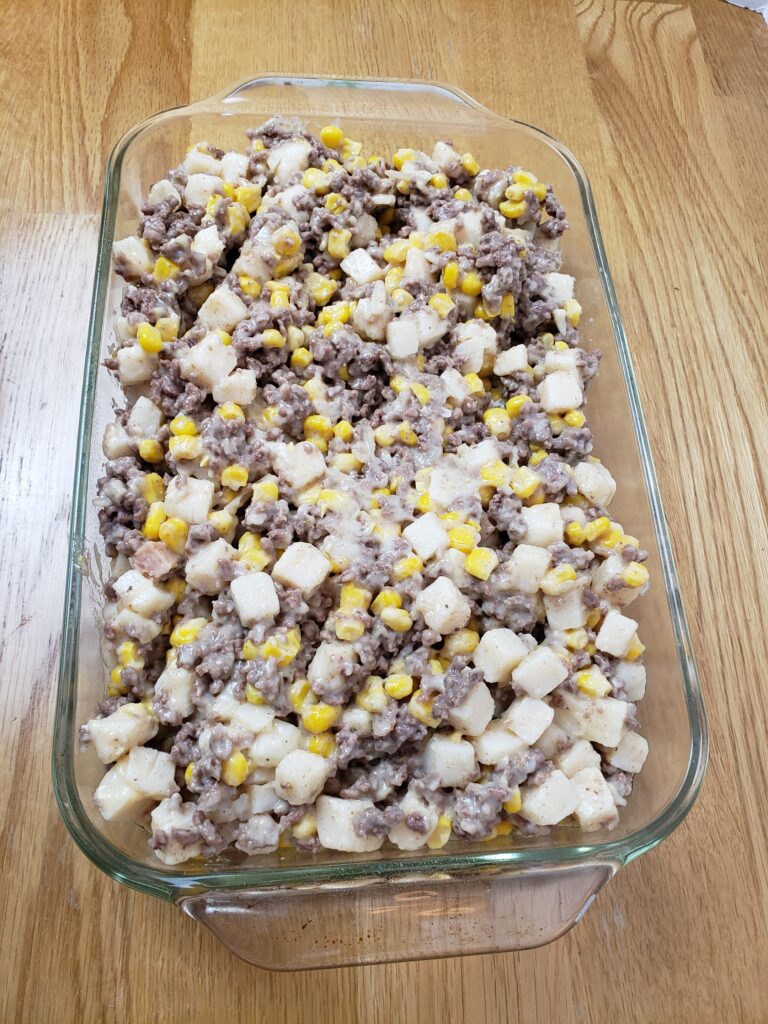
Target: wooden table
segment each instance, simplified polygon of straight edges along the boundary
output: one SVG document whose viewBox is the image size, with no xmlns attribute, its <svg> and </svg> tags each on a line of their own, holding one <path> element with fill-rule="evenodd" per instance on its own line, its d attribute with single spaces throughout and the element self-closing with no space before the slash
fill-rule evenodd
<svg viewBox="0 0 768 1024">
<path fill-rule="evenodd" d="M 0 419 L 1 713 L 0 855 L 3 867 L 0 1019 L 11 1022 L 374 1022 L 767 1021 L 766 910 L 768 902 L 765 666 L 768 662 L 768 469 L 763 450 L 768 382 L 764 353 L 768 328 L 765 278 L 768 29 L 759 16 L 713 0 L 679 4 L 578 1 L 360 4 L 327 0 L 287 5 L 250 0 L 150 3 L 36 0 L 14 7 L 6 0 L 0 67 L 4 99 L 0 122 L 3 174 Z M 549 947 L 526 953 L 290 975 L 265 974 L 238 961 L 174 908 L 116 885 L 85 860 L 67 836 L 50 792 L 49 759 L 77 409 L 105 158 L 122 131 L 153 111 L 204 96 L 247 74 L 265 70 L 426 78 L 453 82 L 494 109 L 540 125 L 575 151 L 591 176 L 620 302 L 632 344 L 713 731 L 711 764 L 702 797 L 684 825 L 663 846 L 619 874 L 574 932 Z"/>
</svg>

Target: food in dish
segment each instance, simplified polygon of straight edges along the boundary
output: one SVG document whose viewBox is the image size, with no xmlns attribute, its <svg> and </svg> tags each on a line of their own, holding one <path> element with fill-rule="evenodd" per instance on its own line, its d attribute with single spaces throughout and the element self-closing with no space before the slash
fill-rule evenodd
<svg viewBox="0 0 768 1024">
<path fill-rule="evenodd" d="M 583 400 L 599 361 L 581 342 L 573 278 L 561 272 L 560 240 L 568 221 L 552 190 L 526 169 L 481 170 L 475 159 L 440 140 L 430 154 L 403 148 L 388 159 L 369 154 L 332 124 L 316 136 L 279 117 L 250 132 L 247 152 L 223 152 L 203 142 L 149 192 L 136 235 L 114 243 L 115 269 L 126 281 L 110 365 L 126 392 L 127 404 L 105 433 L 106 472 L 98 487 L 101 530 L 113 565 L 103 623 L 112 669 L 109 693 L 82 734 L 108 769 L 94 797 L 105 819 L 150 817 L 151 846 L 167 865 L 216 854 L 231 846 L 247 854 L 273 851 L 281 845 L 367 853 L 387 842 L 401 849 L 440 848 L 452 837 L 479 840 L 573 823 L 585 830 L 613 827 L 647 753 L 634 708 L 646 689 L 641 642 L 625 608 L 649 586 L 644 552 L 607 511 L 616 488 L 609 470 L 594 456 Z"/>
</svg>

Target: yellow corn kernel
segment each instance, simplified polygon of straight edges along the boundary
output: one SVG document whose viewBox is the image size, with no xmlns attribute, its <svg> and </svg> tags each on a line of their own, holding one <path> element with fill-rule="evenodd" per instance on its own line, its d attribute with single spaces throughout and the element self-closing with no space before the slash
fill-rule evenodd
<svg viewBox="0 0 768 1024">
<path fill-rule="evenodd" d="M 522 499 L 531 497 L 540 485 L 541 481 L 538 475 L 527 467 L 523 466 L 517 468 L 513 473 L 510 484 L 511 488 L 517 497 Z"/>
<path fill-rule="evenodd" d="M 330 212 L 334 214 L 339 214 L 348 208 L 348 201 L 338 193 L 331 193 L 326 196 L 324 204 L 325 208 Z"/>
<path fill-rule="evenodd" d="M 508 293 L 502 297 L 499 313 L 499 317 L 506 319 L 513 319 L 515 315 L 515 300 L 513 295 Z"/>
<path fill-rule="evenodd" d="M 346 474 L 350 474 L 355 472 L 362 468 L 363 464 L 352 452 L 345 452 L 335 455 L 332 461 L 332 465 L 341 472 Z"/>
<path fill-rule="evenodd" d="M 563 563 L 549 570 L 542 579 L 540 586 L 542 591 L 549 596 L 558 596 L 565 592 L 568 588 L 568 584 L 576 580 L 577 576 L 575 568 L 571 565 L 567 563 Z"/>
<path fill-rule="evenodd" d="M 322 141 L 325 146 L 332 149 L 336 149 L 340 147 L 344 140 L 344 134 L 342 129 L 335 125 L 328 125 L 321 128 L 320 136 Z"/>
<path fill-rule="evenodd" d="M 157 473 L 152 472 L 145 475 L 141 483 L 141 492 L 148 504 L 162 501 L 165 495 L 165 486 L 162 477 Z"/>
<path fill-rule="evenodd" d="M 481 395 L 485 394 L 485 389 L 481 378 L 475 373 L 468 373 L 463 376 L 464 381 L 470 395 Z"/>
<path fill-rule="evenodd" d="M 383 609 L 389 607 L 402 608 L 402 597 L 394 589 L 388 588 L 381 590 L 372 603 L 371 607 L 375 614 L 380 614 Z"/>
<path fill-rule="evenodd" d="M 143 323 L 139 325 L 137 333 L 137 340 L 141 348 L 148 353 L 158 353 L 163 349 L 164 343 L 159 330 L 148 323 Z"/>
<path fill-rule="evenodd" d="M 625 656 L 626 660 L 634 661 L 642 655 L 645 649 L 645 645 L 640 641 L 638 635 L 635 633 Z"/>
<path fill-rule="evenodd" d="M 439 172 L 430 177 L 430 184 L 437 189 L 444 189 L 448 187 L 448 178 L 443 172 Z"/>
<path fill-rule="evenodd" d="M 180 267 L 176 264 L 163 256 L 158 257 L 154 268 L 153 275 L 158 281 L 177 278 L 180 272 Z"/>
<path fill-rule="evenodd" d="M 170 432 L 175 436 L 194 436 L 200 433 L 196 424 L 189 416 L 179 414 L 173 418 L 169 425 Z"/>
<path fill-rule="evenodd" d="M 428 234 L 425 243 L 426 247 L 436 247 L 445 252 L 455 252 L 457 247 L 456 240 L 452 233 L 443 229 L 439 229 Z"/>
<path fill-rule="evenodd" d="M 274 480 L 264 479 L 255 484 L 253 488 L 253 496 L 256 500 L 268 502 L 276 501 L 279 496 L 279 490 L 278 485 Z"/>
<path fill-rule="evenodd" d="M 472 193 L 466 188 L 461 187 L 456 189 L 454 193 L 454 198 L 460 201 L 467 202 L 472 199 Z"/>
<path fill-rule="evenodd" d="M 385 690 L 389 695 L 395 699 L 400 700 L 411 695 L 413 691 L 414 683 L 412 676 L 404 673 L 396 673 L 387 677 L 384 683 Z"/>
<path fill-rule="evenodd" d="M 506 836 L 511 834 L 514 830 L 514 826 L 512 822 L 504 820 L 498 823 L 495 827 L 492 836 L 488 838 L 495 838 L 498 836 Z"/>
<path fill-rule="evenodd" d="M 510 814 L 517 814 L 521 810 L 522 804 L 521 793 L 519 787 L 516 787 L 514 793 L 502 804 L 504 811 Z"/>
<path fill-rule="evenodd" d="M 386 262 L 394 264 L 403 263 L 406 261 L 407 255 L 410 247 L 408 241 L 402 239 L 390 244 L 383 252 L 383 256 Z M 395 283 L 399 283 L 399 281 L 402 276 L 402 269 L 401 271 Z M 390 271 L 385 277 L 385 283 L 389 284 L 388 280 Z"/>
<path fill-rule="evenodd" d="M 401 311 L 407 308 L 413 301 L 413 295 L 405 289 L 399 288 L 395 288 L 391 293 L 391 298 L 397 309 Z"/>
<path fill-rule="evenodd" d="M 424 492 L 418 496 L 415 504 L 415 508 L 422 512 L 429 512 L 432 508 L 432 501 L 428 492 Z"/>
<path fill-rule="evenodd" d="M 169 642 L 172 647 L 177 647 L 194 642 L 201 631 L 209 622 L 206 618 L 200 617 L 190 619 L 179 623 L 175 626 L 170 635 Z"/>
<path fill-rule="evenodd" d="M 229 420 L 245 420 L 245 415 L 240 405 L 234 402 L 226 402 L 219 406 L 214 410 L 222 419 Z"/>
<path fill-rule="evenodd" d="M 164 520 L 159 527 L 158 532 L 158 538 L 175 553 L 179 555 L 183 555 L 188 531 L 188 524 L 183 520 L 177 517 L 171 517 Z"/>
<path fill-rule="evenodd" d="M 397 428 L 397 436 L 405 445 L 413 447 L 419 444 L 419 437 L 410 425 L 403 421 Z"/>
<path fill-rule="evenodd" d="M 287 225 L 283 225 L 274 232 L 271 239 L 271 243 L 274 250 L 279 256 L 288 257 L 295 255 L 299 250 L 301 246 L 301 238 L 294 228 Z"/>
<path fill-rule="evenodd" d="M 536 185 L 538 178 L 530 172 L 523 169 L 519 169 L 513 173 L 512 178 L 515 183 L 522 185 L 529 189 Z"/>
<path fill-rule="evenodd" d="M 206 215 L 211 219 L 215 218 L 217 208 L 219 203 L 223 197 L 220 193 L 210 195 L 205 205 Z"/>
<path fill-rule="evenodd" d="M 526 394 L 520 394 L 512 397 L 506 402 L 506 408 L 512 418 L 519 416 L 520 413 L 524 405 L 533 400 Z"/>
<path fill-rule="evenodd" d="M 349 255 L 349 242 L 351 238 L 351 231 L 344 229 L 331 229 L 328 234 L 327 251 L 332 258 L 340 260 Z"/>
<path fill-rule="evenodd" d="M 446 845 L 450 839 L 451 835 L 452 825 L 451 818 L 444 814 L 441 814 L 435 827 L 427 841 L 428 848 L 434 850 L 440 849 Z"/>
<path fill-rule="evenodd" d="M 471 176 L 476 176 L 479 172 L 480 166 L 472 154 L 468 152 L 463 154 L 461 159 L 462 161 L 462 165 L 467 174 Z"/>
<path fill-rule="evenodd" d="M 312 696 L 309 682 L 305 677 L 294 681 L 289 687 L 288 696 L 289 701 L 295 710 L 300 711 L 305 705 L 312 702 Z"/>
<path fill-rule="evenodd" d="M 492 549 L 483 547 L 476 548 L 467 555 L 465 561 L 465 570 L 471 575 L 482 580 L 487 580 L 498 565 L 498 557 Z"/>
<path fill-rule="evenodd" d="M 564 533 L 566 539 L 571 546 L 580 546 L 586 541 L 584 530 L 579 522 L 575 520 L 569 523 L 565 526 Z"/>
<path fill-rule="evenodd" d="M 590 522 L 587 522 L 584 528 L 584 533 L 587 541 L 592 542 L 599 538 L 611 529 L 611 522 L 607 517 L 601 516 Z"/>
<path fill-rule="evenodd" d="M 158 318 L 155 325 L 159 332 L 163 342 L 170 342 L 176 339 L 178 335 L 179 323 L 177 317 L 162 317 Z"/>
<path fill-rule="evenodd" d="M 161 526 L 166 519 L 166 515 L 162 501 L 157 501 L 150 504 L 148 511 L 147 516 L 142 528 L 142 533 L 147 539 L 155 541 L 159 539 L 159 531 Z"/>
<path fill-rule="evenodd" d="M 375 429 L 373 434 L 376 444 L 382 447 L 389 447 L 394 444 L 397 439 L 398 433 L 397 425 L 391 424 L 385 424 Z"/>
<path fill-rule="evenodd" d="M 547 451 L 542 448 L 538 448 L 537 450 L 533 451 L 529 459 L 529 466 L 534 467 L 543 461 L 548 455 Z"/>
<path fill-rule="evenodd" d="M 566 647 L 572 651 L 576 651 L 583 650 L 586 646 L 588 642 L 588 635 L 584 628 L 580 627 L 564 631 Z"/>
<path fill-rule="evenodd" d="M 249 766 L 246 757 L 241 751 L 237 750 L 232 753 L 222 764 L 222 779 L 228 785 L 234 787 L 240 786 L 246 779 L 249 773 Z"/>
<path fill-rule="evenodd" d="M 406 162 L 410 162 L 416 159 L 418 154 L 411 148 L 402 148 L 394 153 L 392 161 L 394 166 L 397 170 L 401 170 L 403 166 Z"/>
<path fill-rule="evenodd" d="M 505 409 L 493 407 L 486 410 L 483 414 L 483 422 L 494 436 L 503 439 L 509 437 L 512 429 L 512 424 L 510 415 Z"/>
<path fill-rule="evenodd" d="M 431 728 L 436 728 L 440 723 L 440 719 L 436 718 L 432 715 L 432 709 L 433 699 L 422 699 L 421 688 L 415 690 L 408 704 L 408 709 L 411 715 L 419 721 Z"/>
<path fill-rule="evenodd" d="M 499 210 L 504 216 L 510 219 L 516 219 L 522 216 L 527 212 L 528 204 L 523 200 L 515 202 L 516 201 L 507 200 L 500 203 Z"/>
<path fill-rule="evenodd" d="M 578 689 L 587 696 L 591 698 L 602 698 L 607 696 L 611 692 L 612 688 L 610 683 L 599 669 L 595 666 L 591 666 L 590 668 L 580 671 L 576 675 L 576 681 Z"/>
<path fill-rule="evenodd" d="M 305 441 L 311 444 L 325 454 L 328 450 L 328 442 L 318 435 L 312 434 L 305 436 Z"/>
<path fill-rule="evenodd" d="M 264 705 L 268 703 L 266 699 L 257 688 L 248 682 L 245 687 L 245 693 L 246 701 L 254 705 Z M 252 641 L 246 641 L 246 643 L 252 643 Z M 246 660 L 254 660 L 252 658 Z"/>
<path fill-rule="evenodd" d="M 633 543 L 636 538 L 629 539 L 624 535 L 619 527 L 615 524 L 611 523 L 610 529 L 600 535 L 595 544 L 595 548 L 600 550 L 605 549 L 611 550 L 617 548 L 621 549 L 628 543 Z"/>
<path fill-rule="evenodd" d="M 462 276 L 459 287 L 463 294 L 474 297 L 480 294 L 482 290 L 482 281 L 479 275 L 474 271 L 470 271 Z"/>
<path fill-rule="evenodd" d="M 387 706 L 389 699 L 385 691 L 382 678 L 377 676 L 369 676 L 366 680 L 364 687 L 357 695 L 355 699 L 355 704 L 372 714 L 381 713 Z"/>
<path fill-rule="evenodd" d="M 647 582 L 649 578 L 649 573 L 647 569 L 643 564 L 633 561 L 628 564 L 621 574 L 621 578 L 626 585 L 633 588 L 638 588 L 644 586 Z"/>
<path fill-rule="evenodd" d="M 144 461 L 152 463 L 158 463 L 163 461 L 165 453 L 161 444 L 155 439 L 151 439 L 147 438 L 140 441 L 138 447 L 139 455 Z"/>
<path fill-rule="evenodd" d="M 394 295 L 394 292 L 402 290 L 398 287 L 402 279 L 404 272 L 403 268 L 399 266 L 393 266 L 385 275 L 384 279 L 385 287 L 390 293 Z"/>
<path fill-rule="evenodd" d="M 464 524 L 453 528 L 448 531 L 448 541 L 451 548 L 467 553 L 471 551 L 476 547 L 478 538 L 474 530 Z"/>
<path fill-rule="evenodd" d="M 354 429 L 351 423 L 346 420 L 340 420 L 333 428 L 333 432 L 334 436 L 345 443 L 351 441 L 354 436 Z"/>
<path fill-rule="evenodd" d="M 315 304 L 321 306 L 325 305 L 331 298 L 338 288 L 337 282 L 331 278 L 316 274 L 309 274 L 306 284 L 310 295 Z"/>
<path fill-rule="evenodd" d="M 411 628 L 413 623 L 411 616 L 406 609 L 389 607 L 382 609 L 380 615 L 381 621 L 390 629 L 398 633 L 407 633 Z"/>
<path fill-rule="evenodd" d="M 505 486 L 509 482 L 510 476 L 510 469 L 502 461 L 498 460 L 482 467 L 481 468 L 481 479 L 492 486 L 498 488 Z"/>
<path fill-rule="evenodd" d="M 453 261 L 445 265 L 442 274 L 442 282 L 445 287 L 449 289 L 454 289 L 458 286 L 459 278 L 459 264 Z"/>
<path fill-rule="evenodd" d="M 234 529 L 236 521 L 234 516 L 229 512 L 225 510 L 215 510 L 208 514 L 208 521 L 216 530 L 219 534 L 229 540 L 234 534 Z"/>
<path fill-rule="evenodd" d="M 586 626 L 591 630 L 597 630 L 602 618 L 602 614 L 599 608 L 595 608 L 587 616 Z M 590 653 L 594 653 L 594 651 L 590 651 Z M 587 649 L 589 650 L 589 644 Z"/>
<path fill-rule="evenodd" d="M 194 762 L 189 762 L 186 767 L 184 773 L 184 782 L 187 787 L 189 786 L 194 776 L 195 765 Z"/>
<path fill-rule="evenodd" d="M 409 386 L 411 391 L 420 403 L 422 405 L 428 404 L 431 399 L 431 392 L 427 387 L 419 382 L 410 382 Z"/>
<path fill-rule="evenodd" d="M 320 734 L 325 732 L 337 722 L 341 713 L 341 707 L 330 705 L 324 702 L 318 702 L 314 704 L 304 705 L 301 711 L 303 724 L 306 730 L 314 734 Z"/>
<path fill-rule="evenodd" d="M 446 637 L 442 649 L 442 655 L 446 657 L 451 658 L 458 656 L 471 654 L 478 646 L 480 638 L 478 631 L 470 628 L 464 628 Z"/>
<path fill-rule="evenodd" d="M 340 594 L 340 609 L 347 611 L 359 609 L 367 609 L 371 602 L 371 595 L 369 591 L 355 584 L 347 583 L 342 586 Z"/>
<path fill-rule="evenodd" d="M 144 664 L 144 659 L 139 655 L 137 644 L 133 641 L 125 641 L 116 647 L 116 652 L 120 666 L 125 667 L 143 668 Z"/>
<path fill-rule="evenodd" d="M 270 563 L 271 557 L 262 549 L 260 538 L 254 534 L 247 532 L 240 537 L 238 544 L 238 561 L 250 570 L 256 571 L 260 571 Z"/>
<path fill-rule="evenodd" d="M 320 195 L 326 195 L 330 189 L 330 175 L 326 172 L 314 167 L 310 167 L 303 173 L 302 182 L 303 187 Z"/>
<path fill-rule="evenodd" d="M 423 570 L 423 561 L 417 556 L 413 555 L 402 558 L 394 565 L 392 574 L 395 581 L 401 581 Z"/>
<path fill-rule="evenodd" d="M 163 584 L 163 589 L 172 596 L 175 604 L 179 603 L 185 595 L 187 590 L 187 585 L 184 579 L 177 577 L 173 577 Z M 163 539 L 161 529 L 161 540 Z"/>
<path fill-rule="evenodd" d="M 226 209 L 227 225 L 232 235 L 239 235 L 244 233 L 250 221 L 250 217 L 247 211 L 241 204 L 234 202 Z"/>
<path fill-rule="evenodd" d="M 259 281 L 249 275 L 242 274 L 238 276 L 238 282 L 242 292 L 252 298 L 258 298 L 261 293 L 261 285 Z"/>
<path fill-rule="evenodd" d="M 317 318 L 317 323 L 320 325 L 334 323 L 334 324 L 347 323 L 349 319 L 351 311 L 350 303 L 346 301 L 341 301 L 333 304 L 322 309 Z"/>
<path fill-rule="evenodd" d="M 496 313 L 492 312 L 481 302 L 476 305 L 473 314 L 476 318 L 482 319 L 487 322 L 493 319 Z"/>
<path fill-rule="evenodd" d="M 575 410 L 571 410 L 565 414 L 563 418 L 566 424 L 571 427 L 582 427 L 586 421 L 586 417 L 581 411 Z"/>
<path fill-rule="evenodd" d="M 248 468 L 240 464 L 232 464 L 221 471 L 221 483 L 223 487 L 231 488 L 233 490 L 238 490 L 248 484 Z"/>
<path fill-rule="evenodd" d="M 262 332 L 262 343 L 265 348 L 282 348 L 285 344 L 285 339 L 279 330 L 272 328 L 268 328 Z"/>
<path fill-rule="evenodd" d="M 303 425 L 305 433 L 317 434 L 327 440 L 333 439 L 334 434 L 332 421 L 328 417 L 317 414 L 311 414 L 305 418 Z"/>
<path fill-rule="evenodd" d="M 312 753 L 325 758 L 330 758 L 335 751 L 336 745 L 332 732 L 324 732 L 319 734 L 310 736 L 307 741 L 307 750 Z M 294 827 L 294 834 L 297 838 L 301 838 L 296 830 L 299 826 Z M 314 817 L 308 814 L 307 818 L 311 818 L 314 823 Z M 300 821 L 299 825 L 303 824 Z"/>
<path fill-rule="evenodd" d="M 273 288 L 270 295 L 270 307 L 277 309 L 284 309 L 290 307 L 289 290 L 286 286 L 282 288 Z"/>
<path fill-rule="evenodd" d="M 563 304 L 563 308 L 566 314 L 566 318 L 571 326 L 575 327 L 578 325 L 582 312 L 582 308 L 579 302 L 576 299 L 572 298 L 566 300 Z"/>
<path fill-rule="evenodd" d="M 290 361 L 292 368 L 297 369 L 305 369 L 312 361 L 312 354 L 306 347 L 301 346 L 293 350 Z"/>
<path fill-rule="evenodd" d="M 506 189 L 505 194 L 506 199 L 518 202 L 524 199 L 525 193 L 527 189 L 524 185 L 517 183 L 513 183 Z"/>
<path fill-rule="evenodd" d="M 439 317 L 443 319 L 447 317 L 456 304 L 453 301 L 447 293 L 439 292 L 431 297 L 428 301 L 429 306 L 437 312 Z"/>
<path fill-rule="evenodd" d="M 335 631 L 336 635 L 339 640 L 352 643 L 360 639 L 365 631 L 364 625 L 362 621 L 351 616 L 337 616 L 335 623 Z"/>
<path fill-rule="evenodd" d="M 248 185 L 242 185 L 235 188 L 235 200 L 245 209 L 248 214 L 252 214 L 258 210 L 261 199 L 260 189 L 256 187 Z"/>
</svg>

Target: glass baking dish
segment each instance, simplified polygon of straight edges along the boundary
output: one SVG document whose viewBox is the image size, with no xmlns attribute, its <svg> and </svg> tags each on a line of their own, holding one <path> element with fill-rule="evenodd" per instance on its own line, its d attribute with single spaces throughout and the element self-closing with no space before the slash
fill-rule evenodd
<svg viewBox="0 0 768 1024">
<path fill-rule="evenodd" d="M 675 570 L 628 347 L 606 261 L 589 184 L 581 167 L 568 150 L 539 130 L 492 113 L 456 89 L 425 82 L 343 80 L 267 75 L 248 80 L 213 98 L 153 116 L 129 131 L 115 148 L 108 163 L 83 386 L 53 756 L 54 787 L 61 811 L 76 843 L 102 870 L 124 884 L 173 902 L 208 927 L 235 953 L 255 964 L 280 970 L 467 954 L 532 947 L 559 937 L 581 917 L 603 884 L 622 866 L 657 844 L 683 820 L 698 792 L 706 763 L 706 722 Z M 140 826 L 104 823 L 91 802 L 102 769 L 93 753 L 78 750 L 78 729 L 103 693 L 107 671 L 100 652 L 99 625 L 102 581 L 109 572 L 101 547 L 93 499 L 103 460 L 100 438 L 121 392 L 101 364 L 108 352 L 112 317 L 119 304 L 121 283 L 111 269 L 111 241 L 134 231 L 140 205 L 151 184 L 179 162 L 191 142 L 204 139 L 224 148 L 243 146 L 245 130 L 276 113 L 297 116 L 314 129 L 334 120 L 370 151 L 391 152 L 403 144 L 426 149 L 446 137 L 490 168 L 521 164 L 553 185 L 572 226 L 564 238 L 564 270 L 575 275 L 582 309 L 582 336 L 603 351 L 601 370 L 588 395 L 597 451 L 617 477 L 618 491 L 611 513 L 650 550 L 651 590 L 635 607 L 647 645 L 648 693 L 640 708 L 642 730 L 650 741 L 650 755 L 616 831 L 584 834 L 567 827 L 535 840 L 506 837 L 478 844 L 453 841 L 440 851 L 404 853 L 391 849 L 361 856 L 323 851 L 312 856 L 286 848 L 268 856 L 166 867 L 156 860 Z"/>
</svg>

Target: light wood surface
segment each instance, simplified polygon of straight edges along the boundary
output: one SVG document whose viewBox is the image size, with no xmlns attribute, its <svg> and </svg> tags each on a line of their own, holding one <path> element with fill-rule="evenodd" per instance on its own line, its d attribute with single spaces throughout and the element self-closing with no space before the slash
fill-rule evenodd
<svg viewBox="0 0 768 1024">
<path fill-rule="evenodd" d="M 12 1022 L 432 1022 L 768 1021 L 766 687 L 768 595 L 767 476 L 763 445 L 768 377 L 764 355 L 768 328 L 765 261 L 768 119 L 768 29 L 759 16 L 714 0 L 679 5 L 589 0 L 355 3 L 332 0 L 287 4 L 249 0 L 143 3 L 138 0 L 36 0 L 16 5 L 4 0 L 0 49 L 0 204 L 0 581 L 0 779 L 1 862 L 0 1020 Z M 157 110 L 206 95 L 241 77 L 264 70 L 430 78 L 455 83 L 489 106 L 543 127 L 576 151 L 591 178 L 639 378 L 712 728 L 711 762 L 703 793 L 689 819 L 667 842 L 620 873 L 573 932 L 552 946 L 525 953 L 274 976 L 244 965 L 176 909 L 111 883 L 74 848 L 55 809 L 49 778 L 49 758 L 78 403 L 104 162 L 113 143 L 131 124 Z"/>
</svg>

